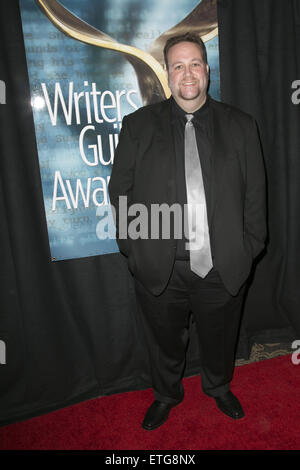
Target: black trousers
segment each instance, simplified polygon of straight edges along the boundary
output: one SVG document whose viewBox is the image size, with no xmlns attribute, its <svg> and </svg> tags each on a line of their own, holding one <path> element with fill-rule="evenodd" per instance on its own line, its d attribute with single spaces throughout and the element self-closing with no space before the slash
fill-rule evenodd
<svg viewBox="0 0 300 470">
<path fill-rule="evenodd" d="M 136 295 L 142 317 L 146 342 L 149 354 L 152 382 L 155 399 L 168 403 L 176 404 L 183 399 L 184 392 L 182 384 L 188 340 L 189 314 L 193 314 L 199 340 L 202 388 L 205 394 L 216 397 L 229 390 L 234 368 L 234 356 L 237 340 L 245 288 L 245 283 L 237 295 L 233 296 L 226 290 L 215 267 L 202 279 L 191 271 L 189 262 L 176 260 L 170 280 L 167 287 L 161 295 L 155 296 L 148 292 L 139 281 L 135 280 Z"/>
</svg>

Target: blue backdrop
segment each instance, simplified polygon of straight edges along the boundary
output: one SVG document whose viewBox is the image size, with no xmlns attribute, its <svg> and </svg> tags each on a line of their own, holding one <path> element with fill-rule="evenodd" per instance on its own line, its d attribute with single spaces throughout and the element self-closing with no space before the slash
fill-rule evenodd
<svg viewBox="0 0 300 470">
<path fill-rule="evenodd" d="M 57 29 L 32 0 L 20 0 L 21 13 L 30 85 L 44 202 L 52 260 L 70 259 L 110 253 L 118 251 L 109 205 L 107 187 L 121 123 L 123 116 L 143 105 L 135 70 L 121 53 L 85 44 L 69 37 Z M 144 51 L 165 31 L 182 21 L 200 2 L 194 0 L 177 0 L 175 9 L 173 0 L 146 0 L 142 2 L 133 0 L 62 0 L 61 4 L 81 19 L 121 43 L 134 46 Z M 218 36 L 206 42 L 211 73 L 210 95 L 216 99 L 220 98 Z"/>
</svg>

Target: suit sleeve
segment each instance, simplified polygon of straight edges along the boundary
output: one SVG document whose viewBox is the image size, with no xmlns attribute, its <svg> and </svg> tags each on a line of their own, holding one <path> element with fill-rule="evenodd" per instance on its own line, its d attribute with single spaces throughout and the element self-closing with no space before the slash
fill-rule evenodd
<svg viewBox="0 0 300 470">
<path fill-rule="evenodd" d="M 265 241 L 267 235 L 266 216 L 266 183 L 264 163 L 261 148 L 257 127 L 253 118 L 251 122 L 246 143 L 247 166 L 246 167 L 246 189 L 244 215 L 244 235 L 250 243 L 253 259 L 261 252 L 264 247 Z"/>
<path fill-rule="evenodd" d="M 127 256 L 129 255 L 129 245 L 130 241 L 127 237 L 127 210 L 125 214 L 125 204 L 120 204 L 120 196 L 126 196 L 126 206 L 128 208 L 131 204 L 135 163 L 136 149 L 136 145 L 130 134 L 127 117 L 125 116 L 122 123 L 122 128 L 119 137 L 119 142 L 115 152 L 113 165 L 109 185 L 108 187 L 110 200 L 113 210 L 116 227 L 116 238 L 120 251 Z"/>
</svg>

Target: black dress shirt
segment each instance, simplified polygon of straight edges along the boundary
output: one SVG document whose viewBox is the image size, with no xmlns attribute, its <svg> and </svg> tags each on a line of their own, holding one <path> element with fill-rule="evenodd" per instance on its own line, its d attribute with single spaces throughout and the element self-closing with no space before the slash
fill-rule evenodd
<svg viewBox="0 0 300 470">
<path fill-rule="evenodd" d="M 187 204 L 186 184 L 185 177 L 184 148 L 184 138 L 186 121 L 185 114 L 194 114 L 193 122 L 195 129 L 198 151 L 202 170 L 204 189 L 205 191 L 207 207 L 209 206 L 209 195 L 211 172 L 211 146 L 212 148 L 211 138 L 212 134 L 211 129 L 211 115 L 208 96 L 206 101 L 202 107 L 193 113 L 188 113 L 181 108 L 179 106 L 173 98 L 172 101 L 171 121 L 173 134 L 176 163 L 176 176 L 177 202 L 182 206 L 182 214 L 184 214 L 184 204 Z M 182 238 L 177 240 L 176 259 L 189 260 L 189 252 L 185 247 L 187 240 L 184 236 L 184 223 L 182 229 Z"/>
</svg>

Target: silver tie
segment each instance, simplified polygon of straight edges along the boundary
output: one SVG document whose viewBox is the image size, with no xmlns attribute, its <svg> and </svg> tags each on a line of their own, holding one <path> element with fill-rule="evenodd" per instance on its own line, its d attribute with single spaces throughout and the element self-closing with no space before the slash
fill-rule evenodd
<svg viewBox="0 0 300 470">
<path fill-rule="evenodd" d="M 211 269 L 213 265 L 212 261 L 210 243 L 205 194 L 201 166 L 198 151 L 194 126 L 192 122 L 193 114 L 186 114 L 187 122 L 185 128 L 185 173 L 188 209 L 188 233 L 189 243 L 186 244 L 190 252 L 190 260 L 191 270 L 201 277 L 204 278 Z"/>
</svg>

